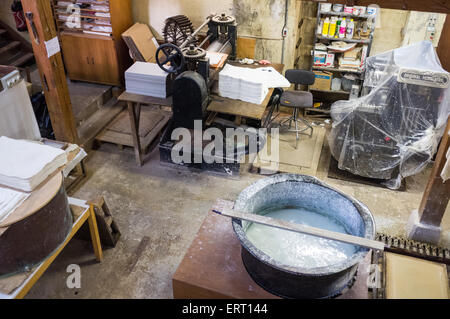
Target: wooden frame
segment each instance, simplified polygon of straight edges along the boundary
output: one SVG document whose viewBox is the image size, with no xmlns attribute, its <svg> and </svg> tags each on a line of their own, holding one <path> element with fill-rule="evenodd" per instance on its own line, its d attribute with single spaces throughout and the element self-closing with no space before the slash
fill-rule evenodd
<svg viewBox="0 0 450 319">
<path fill-rule="evenodd" d="M 78 231 L 85 222 L 88 221 L 93 248 L 97 261 L 100 262 L 103 260 L 103 253 L 101 244 L 93 205 L 88 205 L 85 201 L 69 198 L 69 205 L 85 209 L 74 222 L 72 229 L 63 244 L 50 256 L 34 269 L 34 271 L 24 280 L 20 286 L 16 288 L 12 294 L 2 296 L 0 293 L 0 298 L 5 297 L 11 299 L 23 299 L 38 280 L 49 267 Z M 8 276 L 7 278 L 1 279 L 0 282 L 3 280 L 8 280 Z"/>
</svg>

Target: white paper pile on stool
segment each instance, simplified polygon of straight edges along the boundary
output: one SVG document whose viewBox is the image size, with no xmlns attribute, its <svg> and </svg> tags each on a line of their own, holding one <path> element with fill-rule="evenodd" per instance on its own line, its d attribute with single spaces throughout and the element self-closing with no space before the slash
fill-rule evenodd
<svg viewBox="0 0 450 319">
<path fill-rule="evenodd" d="M 266 97 L 269 88 L 278 87 L 290 87 L 290 82 L 286 79 L 272 67 L 256 68 L 237 67 L 227 64 L 219 74 L 219 92 L 220 96 L 252 103 L 257 104 L 261 104 Z"/>
<path fill-rule="evenodd" d="M 164 71 L 155 63 L 141 62 L 136 62 L 125 72 L 126 92 L 161 98 L 165 98 L 168 96 L 167 87 L 167 79 L 168 73 Z"/>
<path fill-rule="evenodd" d="M 28 198 L 29 194 L 22 192 L 16 191 L 11 189 L 0 187 L 0 223 L 4 221 L 8 216 Z"/>
<path fill-rule="evenodd" d="M 33 142 L 21 140 L 15 140 L 2 136 L 0 139 L 0 184 L 12 188 L 28 192 L 32 191 L 57 170 L 67 163 L 67 154 L 62 150 L 49 146 Z"/>
</svg>

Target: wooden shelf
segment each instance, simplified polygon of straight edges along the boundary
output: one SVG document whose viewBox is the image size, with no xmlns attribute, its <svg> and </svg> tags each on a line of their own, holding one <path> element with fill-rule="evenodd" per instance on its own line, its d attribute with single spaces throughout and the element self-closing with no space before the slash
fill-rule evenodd
<svg viewBox="0 0 450 319">
<path fill-rule="evenodd" d="M 327 12 L 321 11 L 318 13 L 321 15 L 329 15 L 345 17 L 357 18 L 366 19 L 373 17 L 376 17 L 376 15 L 371 15 L 367 14 L 361 15 L 356 15 L 348 13 L 342 12 L 337 12 L 331 11 Z"/>
<path fill-rule="evenodd" d="M 317 38 L 322 40 L 339 41 L 347 42 L 352 43 L 359 43 L 368 44 L 370 43 L 370 39 L 356 39 L 338 38 L 333 38 L 322 36 L 317 35 Z"/>
<path fill-rule="evenodd" d="M 71 0 L 67 2 L 80 5 L 86 4 L 77 15 L 80 19 L 80 24 L 73 28 L 66 24 L 66 18 L 70 17 L 71 13 L 66 11 L 68 4 L 63 4 L 57 0 L 51 0 L 52 7 L 61 45 L 63 56 L 68 77 L 74 80 L 120 86 L 124 84 L 123 76 L 125 71 L 132 63 L 125 44 L 120 35 L 132 25 L 131 0 L 108 0 L 102 1 Z"/>
<path fill-rule="evenodd" d="M 334 72 L 350 73 L 361 74 L 364 72 L 360 70 L 358 71 L 354 70 L 350 70 L 334 68 L 327 67 L 313 66 L 314 71 L 315 70 L 318 70 Z"/>
<path fill-rule="evenodd" d="M 335 90 L 322 90 L 310 88 L 310 91 L 321 92 L 326 93 L 341 94 L 346 95 L 350 95 L 350 92 L 345 91 L 341 90 L 333 91 Z"/>
<path fill-rule="evenodd" d="M 312 111 L 321 113 L 330 114 L 331 112 L 331 110 L 329 110 L 321 108 L 306 108 L 307 111 Z"/>
</svg>

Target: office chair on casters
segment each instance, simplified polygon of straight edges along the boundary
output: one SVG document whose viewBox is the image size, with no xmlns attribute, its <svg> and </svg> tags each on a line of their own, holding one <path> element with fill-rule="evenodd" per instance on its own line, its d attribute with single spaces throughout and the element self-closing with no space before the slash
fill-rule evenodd
<svg viewBox="0 0 450 319">
<path fill-rule="evenodd" d="M 309 108 L 313 106 L 313 97 L 311 93 L 306 91 L 297 91 L 289 90 L 283 92 L 279 101 L 281 106 L 293 108 L 293 115 L 279 124 L 281 129 L 289 121 L 289 127 L 288 132 L 296 132 L 296 144 L 295 148 L 297 148 L 298 140 L 300 134 L 307 135 L 311 138 L 313 134 L 313 127 L 308 121 L 303 118 L 298 116 L 299 109 Z M 295 69 L 286 70 L 285 76 L 291 84 L 302 85 L 306 85 L 308 86 L 314 84 L 315 80 L 315 74 L 310 71 Z M 292 122 L 295 122 L 295 129 L 292 129 Z M 303 124 L 307 127 L 299 127 L 299 124 Z M 303 133 L 309 130 L 311 134 Z"/>
</svg>

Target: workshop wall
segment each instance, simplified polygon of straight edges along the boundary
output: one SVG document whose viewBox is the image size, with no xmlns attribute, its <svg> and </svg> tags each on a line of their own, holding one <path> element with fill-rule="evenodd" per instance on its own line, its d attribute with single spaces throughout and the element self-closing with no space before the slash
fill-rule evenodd
<svg viewBox="0 0 450 319">
<path fill-rule="evenodd" d="M 210 13 L 220 13 L 225 12 L 235 16 L 239 25 L 238 32 L 238 37 L 248 37 L 256 39 L 255 56 L 256 59 L 266 59 L 276 62 L 280 62 L 282 54 L 282 45 L 283 41 L 282 34 L 285 16 L 285 2 L 278 0 L 260 0 L 256 1 L 248 0 L 228 0 L 220 1 L 192 0 L 173 0 L 169 2 L 165 0 L 133 0 L 133 10 L 135 21 L 150 24 L 153 29 L 160 34 L 164 25 L 164 21 L 167 17 L 179 14 L 187 15 L 191 20 L 195 27 L 199 26 Z M 285 41 L 285 63 L 287 67 L 293 66 L 298 17 L 299 0 L 290 0 L 288 10 L 288 34 Z"/>
<path fill-rule="evenodd" d="M 225 0 L 219 1 L 197 0 L 132 0 L 133 15 L 135 21 L 149 24 L 155 33 L 161 33 L 166 17 L 178 14 L 185 14 L 190 18 L 195 26 L 200 25 L 208 14 L 226 12 L 235 16 L 239 25 L 239 37 L 247 37 L 256 39 L 255 54 L 256 59 L 267 59 L 277 63 L 281 61 L 283 40 L 281 35 L 284 23 L 285 0 Z M 426 34 L 426 26 L 428 19 L 432 13 L 422 12 L 382 9 L 380 22 L 376 29 L 371 55 L 412 43 L 423 40 Z M 311 1 L 289 0 L 287 28 L 288 32 L 285 42 L 285 57 L 284 62 L 287 68 L 293 67 L 295 61 L 298 56 L 298 66 L 303 68 L 309 65 L 309 56 L 312 46 L 317 4 Z M 15 23 L 10 8 L 12 0 L 0 0 L 0 20 L 15 29 Z M 445 14 L 434 14 L 436 18 L 436 32 L 434 45 L 437 46 L 446 16 Z M 306 17 L 305 22 L 299 31 L 297 27 L 301 17 Z M 29 41 L 28 32 L 17 32 Z M 295 48 L 299 37 L 303 38 L 300 46 Z"/>
<path fill-rule="evenodd" d="M 375 30 L 371 55 L 373 55 L 406 45 L 425 40 L 427 24 L 429 17 L 433 15 L 436 17 L 435 36 L 433 43 L 435 47 L 437 47 L 446 16 L 445 14 L 438 14 L 425 12 L 409 11 L 386 9 L 382 9 L 381 12 L 380 19 Z"/>
</svg>

